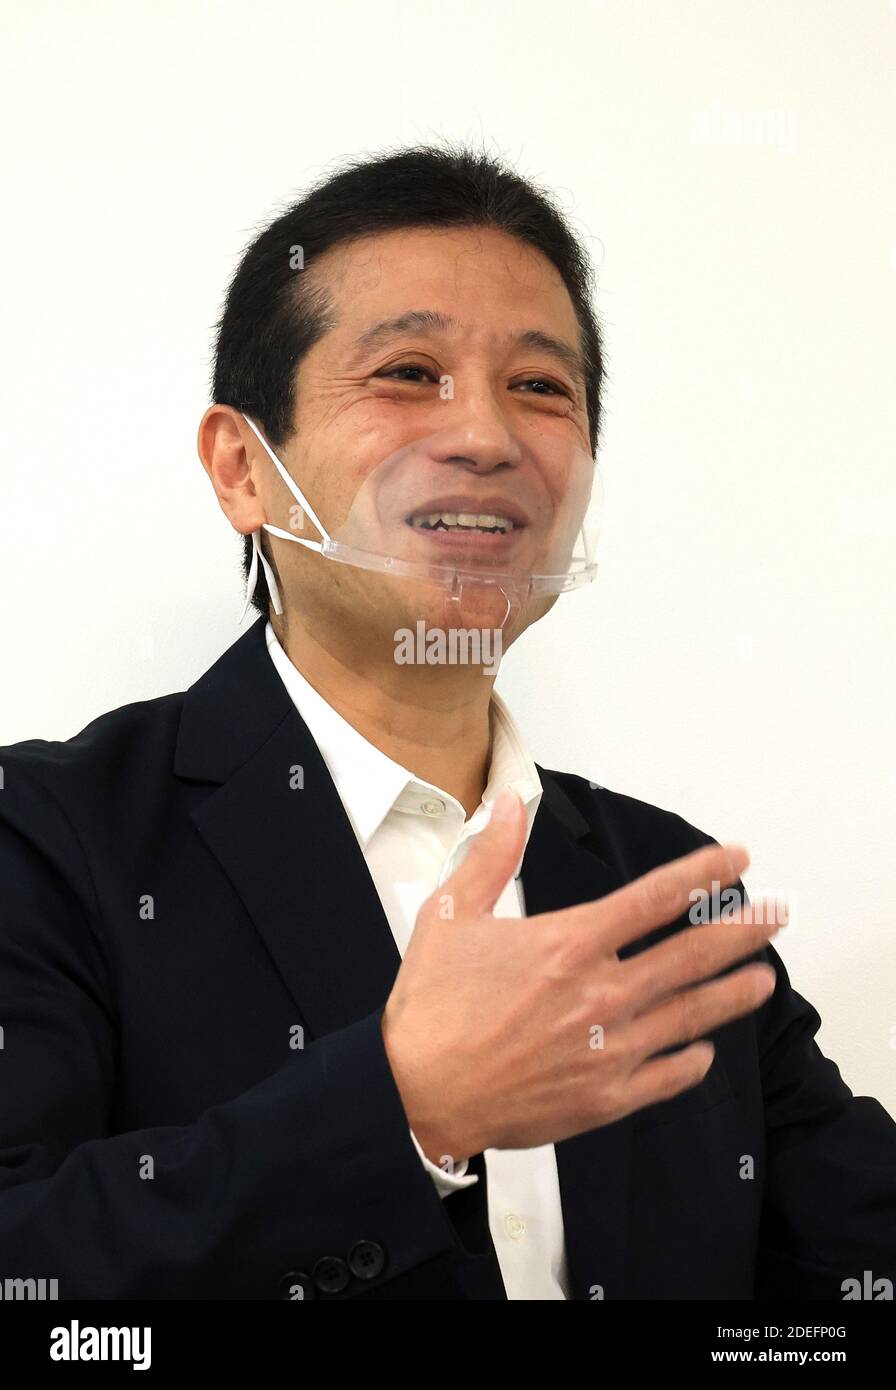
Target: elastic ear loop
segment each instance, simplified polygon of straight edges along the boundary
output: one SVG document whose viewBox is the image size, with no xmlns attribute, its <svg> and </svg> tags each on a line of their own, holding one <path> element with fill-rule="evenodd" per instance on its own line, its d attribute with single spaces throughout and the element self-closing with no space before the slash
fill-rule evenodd
<svg viewBox="0 0 896 1390">
<path fill-rule="evenodd" d="M 260 531 L 256 530 L 252 534 L 253 553 L 250 567 L 247 578 L 247 583 L 244 607 L 239 619 L 240 624 L 244 620 L 254 596 L 258 577 L 259 559 L 263 568 L 274 610 L 277 615 L 282 615 L 282 606 L 278 588 L 273 570 L 261 549 L 260 540 Z"/>
<path fill-rule="evenodd" d="M 275 613 L 280 616 L 283 610 L 278 587 L 272 568 L 262 551 L 260 543 L 260 529 L 252 532 L 253 554 L 247 580 L 245 602 L 239 621 L 243 621 L 254 596 L 257 583 L 260 562 L 264 572 Z M 268 454 L 286 484 L 314 525 L 326 540 L 330 539 L 326 530 L 298 487 L 254 423 L 245 413 L 240 412 Z M 322 543 L 307 540 L 265 522 L 262 527 L 277 537 L 295 542 L 313 550 L 322 551 Z"/>
</svg>

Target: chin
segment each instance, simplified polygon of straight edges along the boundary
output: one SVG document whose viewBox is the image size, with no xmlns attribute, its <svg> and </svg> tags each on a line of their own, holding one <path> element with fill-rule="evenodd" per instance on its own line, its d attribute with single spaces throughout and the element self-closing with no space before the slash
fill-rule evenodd
<svg viewBox="0 0 896 1390">
<path fill-rule="evenodd" d="M 416 594 L 408 596 L 401 606 L 405 626 L 414 627 L 421 621 L 427 630 L 455 631 L 462 630 L 496 631 L 505 629 L 514 621 L 514 609 L 501 589 L 468 586 L 455 595 L 434 586 L 422 586 Z"/>
</svg>

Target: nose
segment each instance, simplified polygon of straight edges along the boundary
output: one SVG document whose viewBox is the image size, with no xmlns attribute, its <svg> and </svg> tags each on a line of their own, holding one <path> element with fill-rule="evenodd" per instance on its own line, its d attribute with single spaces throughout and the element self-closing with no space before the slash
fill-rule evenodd
<svg viewBox="0 0 896 1390">
<path fill-rule="evenodd" d="M 518 467 L 522 457 L 521 445 L 509 428 L 493 397 L 475 402 L 454 402 L 452 409 L 457 418 L 442 429 L 433 442 L 431 457 L 438 462 L 459 466 L 472 473 L 487 474 L 497 470 Z"/>
</svg>

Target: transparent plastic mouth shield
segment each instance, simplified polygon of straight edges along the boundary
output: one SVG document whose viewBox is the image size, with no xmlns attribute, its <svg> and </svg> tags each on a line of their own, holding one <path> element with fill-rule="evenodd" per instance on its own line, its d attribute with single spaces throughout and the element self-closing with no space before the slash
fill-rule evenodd
<svg viewBox="0 0 896 1390">
<path fill-rule="evenodd" d="M 252 419 L 244 416 L 298 504 L 289 508 L 289 530 L 265 522 L 264 529 L 279 539 L 298 543 L 334 562 L 424 585 L 422 592 L 441 599 L 447 625 L 504 627 L 533 597 L 557 595 L 589 584 L 596 572 L 595 552 L 603 500 L 603 487 L 594 458 L 556 417 L 541 431 L 531 424 L 524 435 L 509 438 L 503 455 L 491 443 L 487 454 L 461 420 L 404 445 L 362 476 L 347 512 L 327 527 Z M 283 612 L 277 581 L 260 545 L 260 531 L 255 532 L 243 617 L 254 593 L 259 564 L 263 567 L 275 613 Z"/>
</svg>

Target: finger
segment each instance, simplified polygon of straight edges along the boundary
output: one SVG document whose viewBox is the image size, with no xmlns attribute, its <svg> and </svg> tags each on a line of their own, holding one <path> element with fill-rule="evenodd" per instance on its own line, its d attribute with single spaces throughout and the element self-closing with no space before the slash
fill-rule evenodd
<svg viewBox="0 0 896 1390">
<path fill-rule="evenodd" d="M 702 1040 L 669 1056 L 651 1060 L 639 1066 L 630 1078 L 627 1090 L 626 1106 L 619 1118 L 652 1104 L 668 1099 L 700 1083 L 706 1075 L 714 1059 L 715 1046 L 707 1040 Z"/>
<path fill-rule="evenodd" d="M 619 974 L 627 989 L 633 1016 L 639 1014 L 665 997 L 699 981 L 715 976 L 734 963 L 758 952 L 772 939 L 787 921 L 775 900 L 760 899 L 744 907 L 731 921 L 690 927 L 620 963 Z"/>
<path fill-rule="evenodd" d="M 505 886 L 516 870 L 524 849 L 526 825 L 525 809 L 518 795 L 505 787 L 493 803 L 491 818 L 483 831 L 473 838 L 464 862 L 437 890 L 439 897 L 449 896 L 453 901 L 453 916 L 480 915 L 492 909 Z"/>
<path fill-rule="evenodd" d="M 673 922 L 698 900 L 698 895 L 710 895 L 716 886 L 720 890 L 734 883 L 749 863 L 749 853 L 739 845 L 722 846 L 714 844 L 662 865 L 603 898 L 565 910 L 569 922 L 592 935 L 601 955 L 612 953 L 660 926 Z"/>
<path fill-rule="evenodd" d="M 622 1030 L 616 1040 L 619 1046 L 629 1046 L 643 1059 L 664 1049 L 697 1039 L 728 1022 L 752 1012 L 770 996 L 775 987 L 776 975 L 773 967 L 763 963 L 749 965 L 721 979 L 679 993 L 658 1007 L 643 1014 Z"/>
</svg>

